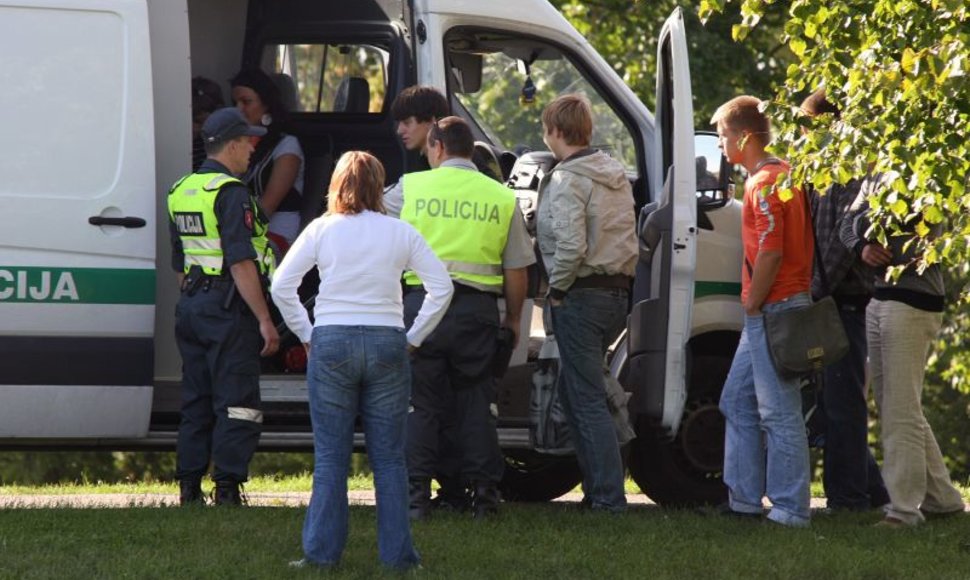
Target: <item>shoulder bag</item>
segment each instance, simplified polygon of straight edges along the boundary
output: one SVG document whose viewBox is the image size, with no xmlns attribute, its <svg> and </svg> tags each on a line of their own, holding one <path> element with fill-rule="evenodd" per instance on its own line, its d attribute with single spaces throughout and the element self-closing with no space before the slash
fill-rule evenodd
<svg viewBox="0 0 970 580">
<path fill-rule="evenodd" d="M 812 215 L 806 194 L 802 192 L 814 244 L 815 263 L 819 270 L 825 297 L 804 308 L 764 314 L 765 333 L 773 362 L 780 375 L 787 377 L 799 377 L 819 372 L 822 368 L 840 360 L 849 351 L 849 342 L 834 299 L 830 295 L 826 273 L 817 251 L 817 242 Z M 753 274 L 751 265 L 746 259 L 749 277 Z"/>
</svg>

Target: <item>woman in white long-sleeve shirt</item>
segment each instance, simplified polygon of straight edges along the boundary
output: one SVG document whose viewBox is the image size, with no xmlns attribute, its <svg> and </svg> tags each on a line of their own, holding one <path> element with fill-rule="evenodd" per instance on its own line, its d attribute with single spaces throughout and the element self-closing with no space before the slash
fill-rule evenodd
<svg viewBox="0 0 970 580">
<path fill-rule="evenodd" d="M 311 223 L 297 239 L 273 276 L 272 296 L 285 321 L 307 348 L 309 400 L 314 437 L 315 461 L 312 496 L 303 528 L 304 559 L 297 564 L 329 567 L 338 563 L 346 541 L 348 524 L 347 481 L 356 415 L 362 416 L 369 458 L 376 486 L 379 558 L 389 568 L 404 569 L 417 565 L 419 557 L 412 543 L 408 515 L 407 480 L 404 445 L 410 390 L 409 350 L 417 348 L 443 317 L 454 290 L 448 272 L 416 230 L 407 223 L 383 215 L 382 192 L 385 171 L 378 160 L 366 152 L 346 152 L 336 165 L 329 191 L 328 213 Z M 417 272 L 428 293 L 420 312 L 408 332 L 404 331 L 400 278 L 405 269 Z M 321 281 L 315 305 L 313 326 L 296 293 L 304 274 L 316 265 Z"/>
</svg>

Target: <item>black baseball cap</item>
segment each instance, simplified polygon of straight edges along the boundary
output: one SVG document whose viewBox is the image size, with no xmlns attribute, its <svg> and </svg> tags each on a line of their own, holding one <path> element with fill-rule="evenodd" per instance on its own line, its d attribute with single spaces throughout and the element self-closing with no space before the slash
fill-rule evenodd
<svg viewBox="0 0 970 580">
<path fill-rule="evenodd" d="M 225 142 L 243 136 L 264 136 L 267 132 L 267 128 L 249 125 L 242 113 L 235 107 L 226 107 L 214 111 L 206 120 L 201 129 L 201 134 L 205 143 L 212 143 Z"/>
</svg>

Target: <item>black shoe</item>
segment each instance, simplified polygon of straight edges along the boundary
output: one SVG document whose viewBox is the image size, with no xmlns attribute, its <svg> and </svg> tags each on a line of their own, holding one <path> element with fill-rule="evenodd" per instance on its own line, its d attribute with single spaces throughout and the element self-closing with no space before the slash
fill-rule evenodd
<svg viewBox="0 0 970 580">
<path fill-rule="evenodd" d="M 431 495 L 431 484 L 430 479 L 414 478 L 409 480 L 409 518 L 414 521 L 427 519 L 430 515 L 432 507 L 430 493 Z"/>
<path fill-rule="evenodd" d="M 184 480 L 179 482 L 180 486 L 179 506 L 205 506 L 205 501 L 202 491 L 200 481 L 192 480 Z"/>
<path fill-rule="evenodd" d="M 220 506 L 242 506 L 247 503 L 245 498 L 242 493 L 240 484 L 232 482 L 217 482 L 213 495 L 215 505 Z"/>
<path fill-rule="evenodd" d="M 431 501 L 431 506 L 433 510 L 438 511 L 461 513 L 470 509 L 472 504 L 472 496 L 470 491 L 463 487 L 455 488 L 447 488 L 441 487 L 438 491 L 436 495 Z"/>
<path fill-rule="evenodd" d="M 473 513 L 474 519 L 482 519 L 497 514 L 500 500 L 500 494 L 495 485 L 491 483 L 482 484 L 478 483 L 474 487 L 471 506 Z"/>
</svg>

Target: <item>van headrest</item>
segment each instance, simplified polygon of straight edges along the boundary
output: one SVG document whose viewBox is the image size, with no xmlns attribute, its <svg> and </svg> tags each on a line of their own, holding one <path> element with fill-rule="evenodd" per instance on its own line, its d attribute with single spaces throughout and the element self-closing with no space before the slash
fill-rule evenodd
<svg viewBox="0 0 970 580">
<path fill-rule="evenodd" d="M 291 112 L 300 110 L 296 84 L 290 75 L 283 73 L 274 73 L 270 77 L 278 89 L 280 96 L 280 102 L 284 109 Z"/>
<path fill-rule="evenodd" d="M 361 77 L 346 77 L 340 83 L 337 89 L 333 108 L 334 112 L 361 113 L 367 113 L 369 109 L 370 98 L 369 85 L 366 79 Z"/>
</svg>

